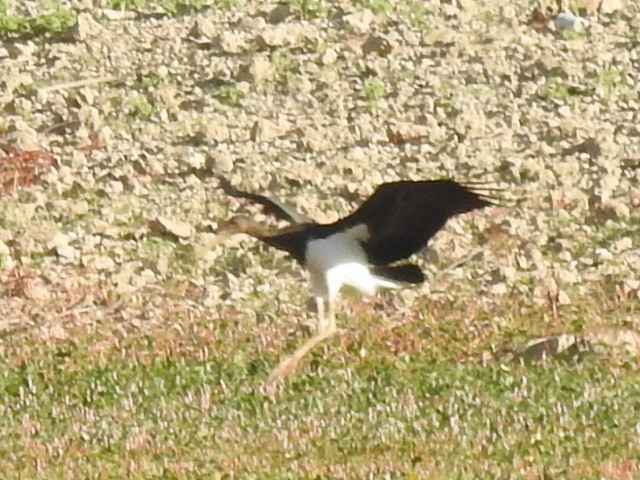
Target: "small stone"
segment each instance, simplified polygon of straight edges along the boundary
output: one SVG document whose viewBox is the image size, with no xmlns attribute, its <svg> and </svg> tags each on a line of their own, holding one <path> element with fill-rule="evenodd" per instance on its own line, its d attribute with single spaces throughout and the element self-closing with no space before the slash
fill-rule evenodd
<svg viewBox="0 0 640 480">
<path fill-rule="evenodd" d="M 458 5 L 464 10 L 468 12 L 474 12 L 478 11 L 479 6 L 477 1 L 472 0 L 458 0 Z"/>
<path fill-rule="evenodd" d="M 112 271 L 115 266 L 115 262 L 111 257 L 105 256 L 99 256 L 93 260 L 92 265 L 96 270 L 101 271 Z"/>
<path fill-rule="evenodd" d="M 191 225 L 187 223 L 173 220 L 163 217 L 157 217 L 150 225 L 150 230 L 155 233 L 160 234 L 168 234 L 180 238 L 189 238 L 193 233 L 193 229 Z"/>
<path fill-rule="evenodd" d="M 310 27 L 299 24 L 283 23 L 277 25 L 268 27 L 266 30 L 256 37 L 255 41 L 259 49 L 269 49 L 295 45 L 302 36 L 311 34 L 306 30 Z"/>
<path fill-rule="evenodd" d="M 277 124 L 265 119 L 261 119 L 256 121 L 252 127 L 250 134 L 251 141 L 268 141 L 279 137 L 284 134 L 287 130 L 283 124 Z"/>
<path fill-rule="evenodd" d="M 71 239 L 66 235 L 60 232 L 59 232 L 54 235 L 54 236 L 52 240 L 48 243 L 49 248 L 57 248 L 61 246 L 65 246 L 68 245 Z"/>
<path fill-rule="evenodd" d="M 77 250 L 73 247 L 69 245 L 61 245 L 54 248 L 58 256 L 67 260 L 71 260 L 75 259 L 78 255 Z"/>
<path fill-rule="evenodd" d="M 216 34 L 216 28 L 214 24 L 211 20 L 207 19 L 199 18 L 194 23 L 191 28 L 189 32 L 189 36 L 193 38 L 213 38 Z"/>
<path fill-rule="evenodd" d="M 368 9 L 364 9 L 344 16 L 343 21 L 354 33 L 361 34 L 367 33 L 370 29 L 371 24 L 376 18 L 374 14 Z"/>
<path fill-rule="evenodd" d="M 374 53 L 382 57 L 386 57 L 391 53 L 392 49 L 391 44 L 388 39 L 383 36 L 379 35 L 370 35 L 367 39 L 363 45 L 362 48 L 363 55 L 367 56 L 368 54 Z"/>
<path fill-rule="evenodd" d="M 508 290 L 507 286 L 504 282 L 500 282 L 494 284 L 489 287 L 489 291 L 492 295 L 501 296 L 499 295 L 504 295 Z"/>
<path fill-rule="evenodd" d="M 232 31 L 226 31 L 212 38 L 211 46 L 213 49 L 232 54 L 235 53 L 240 53 L 245 47 L 244 39 L 237 33 Z"/>
<path fill-rule="evenodd" d="M 338 56 L 337 52 L 332 48 L 328 48 L 323 54 L 321 60 L 324 65 L 329 65 L 333 64 L 337 60 Z"/>
<path fill-rule="evenodd" d="M 255 55 L 247 65 L 243 66 L 238 74 L 237 79 L 240 81 L 250 82 L 252 83 L 264 81 L 272 76 L 274 71 L 273 67 L 267 57 L 262 55 Z"/>
<path fill-rule="evenodd" d="M 592 344 L 595 351 L 604 354 L 616 356 L 636 358 L 640 357 L 640 335 L 633 330 L 618 328 L 613 328 L 607 330 L 586 334 L 588 341 Z"/>
<path fill-rule="evenodd" d="M 633 247 L 633 240 L 629 237 L 625 237 L 615 241 L 611 246 L 611 250 L 615 253 L 620 253 L 629 250 Z"/>
<path fill-rule="evenodd" d="M 42 280 L 38 280 L 36 281 L 30 282 L 28 286 L 25 290 L 25 297 L 32 300 L 39 301 L 45 301 L 51 299 L 51 294 Z"/>
<path fill-rule="evenodd" d="M 230 153 L 226 151 L 222 151 L 215 154 L 214 159 L 214 163 L 218 170 L 224 173 L 228 173 L 232 171 L 234 167 L 234 158 Z"/>
<path fill-rule="evenodd" d="M 10 250 L 9 248 L 4 241 L 0 240 L 0 256 L 9 256 L 10 254 Z"/>
<path fill-rule="evenodd" d="M 267 14 L 267 21 L 272 24 L 277 24 L 282 22 L 291 15 L 291 6 L 287 3 L 280 3 Z"/>
<path fill-rule="evenodd" d="M 223 122 L 216 120 L 211 120 L 213 121 L 207 122 L 200 127 L 200 134 L 206 141 L 223 142 L 229 140 L 230 136 L 230 132 L 228 127 Z"/>
<path fill-rule="evenodd" d="M 603 0 L 574 0 L 573 4 L 575 8 L 582 9 L 588 14 L 593 14 L 597 13 L 599 7 Z"/>
<path fill-rule="evenodd" d="M 106 8 L 101 10 L 101 16 L 106 19 L 112 21 L 120 21 L 130 19 L 134 19 L 136 16 L 136 12 L 132 10 L 124 10 L 108 9 Z"/>
<path fill-rule="evenodd" d="M 16 129 L 12 136 L 14 146 L 19 150 L 28 151 L 34 151 L 39 149 L 39 136 L 36 130 L 25 124 L 19 123 L 16 127 Z"/>
<path fill-rule="evenodd" d="M 600 7 L 599 11 L 603 14 L 610 14 L 618 10 L 623 10 L 626 6 L 626 2 L 623 0 L 603 0 L 597 3 L 600 3 Z M 593 3 L 597 2 L 595 1 Z"/>
<path fill-rule="evenodd" d="M 571 116 L 572 115 L 572 111 L 570 107 L 567 105 L 562 105 L 558 110 L 558 114 L 562 117 L 567 118 Z"/>
<path fill-rule="evenodd" d="M 71 34 L 74 39 L 78 41 L 83 41 L 103 35 L 105 31 L 101 24 L 92 17 L 90 13 L 84 12 L 80 12 L 77 17 L 76 24 L 71 31 Z"/>
<path fill-rule="evenodd" d="M 205 167 L 206 161 L 206 156 L 199 152 L 192 152 L 186 159 L 187 164 L 191 167 L 197 169 L 201 169 Z"/>
</svg>

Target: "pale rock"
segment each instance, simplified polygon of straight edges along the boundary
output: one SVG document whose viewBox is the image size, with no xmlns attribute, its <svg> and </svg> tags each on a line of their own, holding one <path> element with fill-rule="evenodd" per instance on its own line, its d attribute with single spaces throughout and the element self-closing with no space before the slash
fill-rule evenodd
<svg viewBox="0 0 640 480">
<path fill-rule="evenodd" d="M 68 245 L 71 240 L 71 238 L 67 235 L 63 233 L 59 232 L 57 232 L 52 239 L 48 244 L 48 248 L 57 248 L 59 247 Z"/>
<path fill-rule="evenodd" d="M 269 26 L 260 34 L 254 39 L 259 49 L 269 49 L 295 45 L 305 35 L 312 35 L 311 33 L 304 30 L 311 26 L 295 23 L 283 23 L 273 26 Z"/>
<path fill-rule="evenodd" d="M 98 130 L 102 127 L 103 123 L 102 118 L 98 109 L 92 106 L 88 105 L 83 105 L 78 111 L 78 118 L 82 125 L 86 126 L 89 130 L 94 131 Z"/>
<path fill-rule="evenodd" d="M 90 13 L 86 12 L 82 12 L 77 15 L 76 25 L 71 29 L 71 34 L 74 39 L 78 41 L 83 41 L 104 35 L 106 30 L 102 26 L 101 24 L 94 19 Z"/>
<path fill-rule="evenodd" d="M 245 47 L 245 43 L 243 37 L 238 32 L 230 31 L 224 31 L 212 39 L 211 46 L 215 49 L 223 52 L 232 54 L 235 53 L 239 53 L 243 51 Z"/>
<path fill-rule="evenodd" d="M 558 305 L 567 305 L 571 304 L 571 302 L 570 298 L 566 292 L 561 290 L 562 291 L 558 292 L 558 296 L 557 301 Z"/>
<path fill-rule="evenodd" d="M 571 108 L 567 105 L 562 105 L 558 110 L 558 114 L 562 117 L 568 118 L 568 117 L 572 116 L 572 112 Z"/>
<path fill-rule="evenodd" d="M 205 155 L 199 152 L 191 152 L 186 159 L 186 163 L 191 167 L 195 169 L 200 169 L 204 168 L 206 163 L 206 159 Z"/>
<path fill-rule="evenodd" d="M 113 131 L 110 127 L 106 126 L 102 126 L 99 130 L 97 135 L 100 142 L 108 148 L 113 145 L 114 139 L 114 135 Z"/>
<path fill-rule="evenodd" d="M 110 195 L 118 195 L 124 192 L 124 186 L 122 182 L 114 179 L 115 180 L 111 180 L 107 181 L 104 187 L 104 191 L 108 193 Z"/>
<path fill-rule="evenodd" d="M 325 65 L 329 65 L 334 64 L 338 57 L 336 50 L 332 48 L 328 48 L 323 54 L 321 58 L 321 62 Z"/>
<path fill-rule="evenodd" d="M 51 293 L 42 280 L 38 279 L 38 280 L 30 282 L 29 283 L 25 291 L 25 297 L 31 300 L 40 301 L 48 301 L 51 297 Z"/>
<path fill-rule="evenodd" d="M 289 127 L 288 122 L 280 122 L 277 124 L 265 119 L 259 119 L 254 124 L 250 132 L 250 140 L 258 142 L 272 140 L 281 136 L 288 131 Z"/>
<path fill-rule="evenodd" d="M 587 14 L 593 14 L 597 13 L 599 7 L 603 0 L 573 0 L 572 5 L 579 9 L 584 9 Z"/>
<path fill-rule="evenodd" d="M 593 347 L 596 352 L 616 356 L 636 358 L 640 357 L 640 335 L 633 330 L 620 328 L 613 328 L 598 332 L 587 333 L 586 337 Z"/>
<path fill-rule="evenodd" d="M 230 139 L 230 133 L 229 129 L 226 124 L 222 123 L 221 118 L 216 118 L 201 125 L 199 131 L 202 137 L 208 141 L 219 142 L 224 142 Z"/>
<path fill-rule="evenodd" d="M 248 64 L 243 66 L 237 76 L 237 80 L 254 83 L 263 81 L 273 76 L 274 68 L 266 55 L 255 55 Z"/>
<path fill-rule="evenodd" d="M 468 12 L 473 12 L 478 11 L 479 5 L 478 7 L 478 2 L 477 2 L 473 0 L 458 0 L 458 5 L 464 10 Z"/>
<path fill-rule="evenodd" d="M 626 8 L 626 0 L 602 0 L 600 3 L 600 13 L 607 15 L 619 10 Z"/>
<path fill-rule="evenodd" d="M 232 171 L 234 167 L 234 158 L 229 151 L 220 151 L 215 153 L 213 159 L 217 169 L 224 173 L 228 173 Z"/>
<path fill-rule="evenodd" d="M 508 290 L 507 284 L 503 282 L 499 282 L 494 284 L 490 286 L 488 290 L 490 294 L 498 296 L 506 294 Z"/>
<path fill-rule="evenodd" d="M 625 237 L 615 241 L 611 246 L 611 250 L 615 253 L 620 253 L 629 250 L 633 247 L 633 240 L 629 237 Z"/>
<path fill-rule="evenodd" d="M 134 19 L 137 15 L 135 11 L 131 10 L 127 10 L 113 9 L 103 8 L 100 12 L 102 17 L 108 20 L 113 21 L 120 21 L 130 19 Z"/>
<path fill-rule="evenodd" d="M 185 222 L 172 220 L 165 217 L 158 217 L 150 223 L 150 227 L 151 231 L 161 234 L 169 234 L 179 238 L 189 238 L 193 233 L 193 229 L 191 225 Z"/>
<path fill-rule="evenodd" d="M 350 14 L 346 15 L 342 18 L 343 22 L 351 29 L 351 31 L 357 34 L 363 34 L 367 33 L 370 29 L 372 23 L 377 18 L 371 11 L 367 9 L 363 9 Z"/>
<path fill-rule="evenodd" d="M 68 260 L 73 260 L 78 257 L 78 253 L 77 249 L 69 245 L 60 245 L 55 248 L 57 255 L 62 258 Z"/>
<path fill-rule="evenodd" d="M 90 263 L 96 270 L 101 271 L 112 271 L 115 266 L 115 262 L 111 257 L 107 256 L 98 256 Z"/>
<path fill-rule="evenodd" d="M 194 23 L 191 28 L 189 32 L 189 36 L 196 38 L 213 38 L 216 33 L 216 29 L 215 25 L 211 20 L 204 18 L 198 18 Z"/>
<path fill-rule="evenodd" d="M 15 130 L 12 135 L 13 143 L 17 149 L 27 151 L 34 151 L 39 149 L 40 143 L 38 132 L 29 126 L 23 123 L 18 123 Z"/>
<path fill-rule="evenodd" d="M 608 250 L 604 248 L 596 248 L 595 250 L 595 254 L 599 261 L 603 261 L 606 262 L 611 260 L 614 258 L 612 253 Z"/>
<path fill-rule="evenodd" d="M 180 99 L 178 89 L 175 84 L 165 83 L 155 88 L 152 94 L 155 101 L 154 103 L 159 107 L 162 107 L 170 109 L 178 109 L 180 105 Z"/>
<path fill-rule="evenodd" d="M 10 254 L 10 250 L 9 248 L 3 240 L 0 240 L 0 256 L 9 256 Z"/>
<path fill-rule="evenodd" d="M 166 254 L 161 254 L 158 258 L 156 264 L 156 268 L 159 274 L 163 276 L 166 276 L 169 272 L 169 258 Z"/>
</svg>

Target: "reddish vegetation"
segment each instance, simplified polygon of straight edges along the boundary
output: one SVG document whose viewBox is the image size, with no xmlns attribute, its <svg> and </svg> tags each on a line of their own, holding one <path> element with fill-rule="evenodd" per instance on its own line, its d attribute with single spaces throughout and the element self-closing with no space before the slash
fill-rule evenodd
<svg viewBox="0 0 640 480">
<path fill-rule="evenodd" d="M 51 165 L 53 157 L 51 153 L 44 151 L 22 151 L 11 147 L 6 155 L 0 155 L 0 194 L 7 194 L 19 187 L 32 185 L 36 180 L 41 171 L 47 168 Z"/>
<path fill-rule="evenodd" d="M 21 267 L 14 267 L 3 279 L 2 291 L 6 296 L 11 297 L 24 298 L 29 287 L 29 284 L 34 275 L 28 270 Z"/>
</svg>

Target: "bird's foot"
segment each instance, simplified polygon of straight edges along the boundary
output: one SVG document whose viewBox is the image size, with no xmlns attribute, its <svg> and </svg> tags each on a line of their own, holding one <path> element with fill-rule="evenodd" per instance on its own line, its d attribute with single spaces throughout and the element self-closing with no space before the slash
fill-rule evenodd
<svg viewBox="0 0 640 480">
<path fill-rule="evenodd" d="M 277 367 L 272 371 L 266 381 L 266 385 L 269 386 L 282 379 L 286 376 L 291 373 L 296 369 L 300 359 L 295 354 L 281 361 Z"/>
<path fill-rule="evenodd" d="M 313 348 L 326 339 L 338 333 L 343 333 L 343 330 L 338 330 L 333 323 L 332 327 L 331 327 L 309 339 L 290 356 L 283 360 L 270 374 L 265 383 L 266 388 L 268 392 L 272 393 L 274 384 L 292 372 L 296 369 L 301 359 Z"/>
</svg>

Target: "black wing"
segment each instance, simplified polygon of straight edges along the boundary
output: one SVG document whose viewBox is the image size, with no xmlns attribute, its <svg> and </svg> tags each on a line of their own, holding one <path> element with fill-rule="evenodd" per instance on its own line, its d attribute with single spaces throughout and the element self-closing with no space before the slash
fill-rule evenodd
<svg viewBox="0 0 640 480">
<path fill-rule="evenodd" d="M 228 195 L 237 198 L 242 198 L 250 200 L 263 206 L 265 211 L 281 219 L 295 224 L 304 223 L 315 223 L 314 220 L 300 213 L 292 206 L 286 204 L 274 198 L 259 194 L 242 191 L 237 189 L 226 179 L 222 177 L 218 177 L 222 190 Z"/>
<path fill-rule="evenodd" d="M 369 231 L 369 238 L 362 243 L 370 262 L 375 265 L 388 264 L 408 257 L 422 248 L 446 223 L 453 216 L 492 205 L 492 201 L 471 189 L 450 180 L 438 180 L 434 181 L 402 181 L 383 184 L 351 215 L 340 220 L 334 225 L 338 228 L 350 227 L 360 224 L 366 224 Z"/>
</svg>

